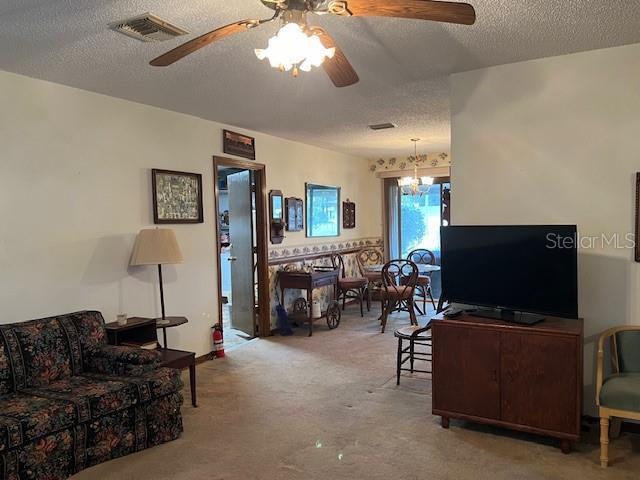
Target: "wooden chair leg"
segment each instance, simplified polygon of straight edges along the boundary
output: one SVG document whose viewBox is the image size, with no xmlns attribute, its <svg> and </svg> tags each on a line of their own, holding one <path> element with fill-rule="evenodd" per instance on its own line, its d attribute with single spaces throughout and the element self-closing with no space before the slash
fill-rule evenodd
<svg viewBox="0 0 640 480">
<path fill-rule="evenodd" d="M 400 386 L 401 363 L 402 365 L 402 347 L 403 345 L 402 338 L 398 338 L 397 360 L 397 380 L 396 384 Z"/>
<path fill-rule="evenodd" d="M 363 308 L 364 302 L 364 292 L 363 288 L 359 288 L 361 289 L 358 289 L 358 298 L 360 305 L 361 317 L 364 317 L 364 312 Z"/>
<path fill-rule="evenodd" d="M 410 298 L 407 302 L 407 306 L 408 308 L 411 321 L 411 325 L 418 325 L 418 323 L 414 306 L 414 302 L 413 298 Z"/>
<path fill-rule="evenodd" d="M 414 357 L 415 345 L 413 340 L 409 340 L 410 344 L 410 370 L 412 374 L 414 370 Z"/>
<path fill-rule="evenodd" d="M 384 333 L 385 331 L 387 320 L 389 313 L 392 312 L 395 307 L 396 302 L 392 300 L 388 301 L 382 316 L 382 332 L 380 333 Z"/>
<path fill-rule="evenodd" d="M 435 310 L 437 309 L 434 298 L 432 294 L 432 290 L 430 286 L 428 288 L 428 294 L 429 296 L 434 309 Z"/>
<path fill-rule="evenodd" d="M 346 302 L 347 292 L 348 291 L 344 290 L 341 292 L 342 296 L 342 310 L 344 311 L 346 306 Z"/>
<path fill-rule="evenodd" d="M 422 302 L 423 306 L 422 309 L 422 314 L 425 315 L 426 315 L 427 311 L 426 309 L 427 293 L 427 287 L 426 289 L 423 285 L 422 290 Z"/>
<path fill-rule="evenodd" d="M 608 467 L 609 457 L 609 417 L 603 417 L 601 413 L 600 426 L 600 434 L 601 452 L 600 457 L 601 467 L 605 468 Z"/>
<path fill-rule="evenodd" d="M 367 311 L 370 312 L 371 310 L 371 305 L 372 295 L 371 290 L 371 286 L 370 284 L 366 286 L 367 296 Z"/>
</svg>

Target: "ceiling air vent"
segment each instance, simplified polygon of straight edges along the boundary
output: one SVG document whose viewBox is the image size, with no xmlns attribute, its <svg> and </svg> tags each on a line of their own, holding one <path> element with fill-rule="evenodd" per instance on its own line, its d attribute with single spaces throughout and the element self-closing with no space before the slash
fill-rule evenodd
<svg viewBox="0 0 640 480">
<path fill-rule="evenodd" d="M 160 42 L 172 39 L 176 37 L 188 34 L 187 31 L 172 24 L 150 13 L 148 13 L 119 22 L 111 23 L 109 28 L 141 41 L 148 42 Z"/>
<path fill-rule="evenodd" d="M 392 123 L 385 123 L 381 124 L 369 125 L 369 129 L 376 131 L 390 129 L 396 128 L 396 125 Z"/>
</svg>

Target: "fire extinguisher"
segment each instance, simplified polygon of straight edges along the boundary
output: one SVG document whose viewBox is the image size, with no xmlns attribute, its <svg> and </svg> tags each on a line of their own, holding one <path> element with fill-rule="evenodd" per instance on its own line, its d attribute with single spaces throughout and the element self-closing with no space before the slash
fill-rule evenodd
<svg viewBox="0 0 640 480">
<path fill-rule="evenodd" d="M 212 327 L 213 331 L 214 352 L 216 358 L 221 358 L 225 357 L 225 354 L 223 342 L 223 335 L 221 325 L 217 324 Z"/>
</svg>

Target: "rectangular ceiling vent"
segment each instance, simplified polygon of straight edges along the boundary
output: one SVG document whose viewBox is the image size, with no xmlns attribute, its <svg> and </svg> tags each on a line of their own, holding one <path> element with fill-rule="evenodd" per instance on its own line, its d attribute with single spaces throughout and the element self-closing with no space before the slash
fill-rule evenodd
<svg viewBox="0 0 640 480">
<path fill-rule="evenodd" d="M 385 123 L 381 124 L 369 125 L 369 129 L 376 131 L 390 129 L 396 128 L 396 125 L 392 123 Z"/>
<path fill-rule="evenodd" d="M 128 36 L 144 42 L 160 42 L 169 40 L 189 33 L 187 31 L 168 22 L 150 13 L 147 13 L 142 15 L 122 21 L 110 24 L 110 28 Z"/>
</svg>

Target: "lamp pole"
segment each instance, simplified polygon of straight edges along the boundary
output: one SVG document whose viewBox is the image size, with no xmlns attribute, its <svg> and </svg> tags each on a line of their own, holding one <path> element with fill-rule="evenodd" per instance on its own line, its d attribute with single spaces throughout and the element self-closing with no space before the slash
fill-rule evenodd
<svg viewBox="0 0 640 480">
<path fill-rule="evenodd" d="M 163 286 L 162 265 L 158 263 L 158 269 L 159 281 L 160 291 L 161 303 L 162 319 L 166 321 L 165 310 L 164 297 Z"/>
</svg>

